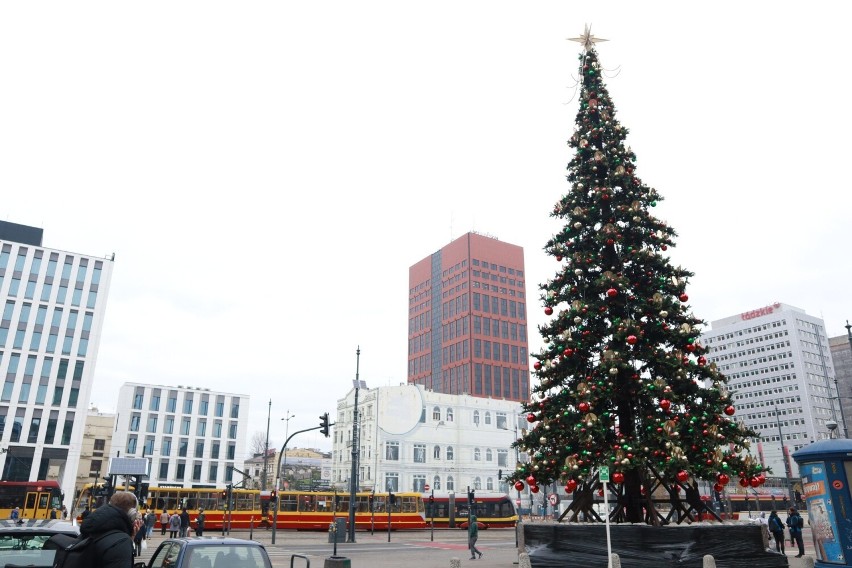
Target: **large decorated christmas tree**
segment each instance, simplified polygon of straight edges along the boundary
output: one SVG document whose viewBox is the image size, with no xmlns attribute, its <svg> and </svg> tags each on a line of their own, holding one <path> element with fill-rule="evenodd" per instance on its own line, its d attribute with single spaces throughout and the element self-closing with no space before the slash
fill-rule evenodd
<svg viewBox="0 0 852 568">
<path fill-rule="evenodd" d="M 650 213 L 662 198 L 636 176 L 636 156 L 624 142 L 629 131 L 616 120 L 616 110 L 603 81 L 594 38 L 588 28 L 580 39 L 580 107 L 569 146 L 576 152 L 568 167 L 569 192 L 556 203 L 552 215 L 564 221 L 564 227 L 546 243 L 545 252 L 555 260 L 556 276 L 540 286 L 547 323 L 539 328 L 545 345 L 533 358 L 538 382 L 525 409 L 531 429 L 514 444 L 531 456 L 528 464 L 519 464 L 511 478 L 519 492 L 527 486 L 534 492 L 553 483 L 562 484 L 574 500 L 566 513 L 600 519 L 592 505 L 595 493 L 601 494 L 600 473 L 610 472 L 609 490 L 617 503 L 610 517 L 615 522 L 646 522 L 652 524 L 695 519 L 702 508 L 697 480 L 708 480 L 718 492 L 734 478 L 743 486 L 759 486 L 765 479 L 760 466 L 746 451 L 753 433 L 737 422 L 724 375 L 705 359 L 706 348 L 699 343 L 701 321 L 692 314 L 686 291 L 691 272 L 670 263 L 666 250 L 674 245 L 675 230 Z M 659 513 L 660 494 L 667 503 L 668 518 Z"/>
</svg>

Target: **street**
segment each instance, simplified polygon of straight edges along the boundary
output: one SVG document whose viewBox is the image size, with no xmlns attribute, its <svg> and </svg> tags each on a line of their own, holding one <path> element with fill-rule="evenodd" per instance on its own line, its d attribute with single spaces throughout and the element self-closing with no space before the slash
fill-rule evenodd
<svg viewBox="0 0 852 568">
<path fill-rule="evenodd" d="M 336 556 L 350 559 L 352 568 L 448 568 L 452 558 L 460 558 L 462 566 L 477 568 L 510 568 L 517 565 L 518 561 L 514 529 L 493 529 L 480 531 L 477 546 L 483 553 L 482 559 L 469 560 L 466 531 L 456 529 L 434 530 L 434 541 L 429 530 L 391 532 L 389 543 L 387 532 L 356 532 L 356 543 L 338 542 Z M 328 532 L 277 531 L 275 545 L 271 544 L 271 531 L 257 530 L 251 533 L 247 531 L 232 531 L 230 536 L 255 540 L 264 544 L 268 551 L 274 568 L 323 568 L 325 559 L 334 556 L 334 544 L 328 542 Z M 156 530 L 154 536 L 140 559 L 147 561 L 163 539 Z M 787 555 L 790 568 L 805 568 L 804 559 L 795 558 L 796 549 L 787 546 Z M 805 530 L 806 553 L 812 554 L 809 529 Z M 215 538 L 221 536 L 221 532 L 206 533 L 205 538 Z"/>
</svg>

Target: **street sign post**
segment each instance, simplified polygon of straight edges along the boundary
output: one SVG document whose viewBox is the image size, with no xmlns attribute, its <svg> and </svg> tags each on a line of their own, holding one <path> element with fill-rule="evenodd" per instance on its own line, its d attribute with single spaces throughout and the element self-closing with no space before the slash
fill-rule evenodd
<svg viewBox="0 0 852 568">
<path fill-rule="evenodd" d="M 607 544 L 608 568 L 612 568 L 612 553 L 610 527 L 610 512 L 608 502 L 608 491 L 607 484 L 610 480 L 610 470 L 608 466 L 600 466 L 599 471 L 599 481 L 603 484 L 604 506 L 605 521 Z"/>
</svg>

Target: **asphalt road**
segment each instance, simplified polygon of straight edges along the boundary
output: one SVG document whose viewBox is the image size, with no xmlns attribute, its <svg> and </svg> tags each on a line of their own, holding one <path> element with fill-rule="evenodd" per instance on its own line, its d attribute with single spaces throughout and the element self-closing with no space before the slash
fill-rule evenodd
<svg viewBox="0 0 852 568">
<path fill-rule="evenodd" d="M 275 568 L 323 568 L 327 558 L 348 558 L 351 568 L 450 568 L 452 558 L 459 558 L 462 567 L 481 568 L 510 568 L 518 566 L 518 552 L 516 546 L 514 529 L 492 529 L 480 531 L 477 547 L 483 552 L 483 559 L 469 560 L 466 531 L 443 529 L 432 532 L 428 530 L 391 532 L 389 542 L 387 532 L 356 532 L 354 543 L 337 542 L 336 552 L 334 544 L 328 542 L 329 533 L 321 532 L 276 531 L 276 544 L 271 543 L 271 531 L 231 531 L 231 537 L 251 539 L 265 544 Z M 140 559 L 147 561 L 163 537 L 156 530 L 154 537 Z M 795 550 L 787 546 L 787 554 L 790 568 L 805 568 L 804 559 L 794 558 Z M 806 552 L 812 554 L 809 529 L 805 529 Z M 209 532 L 204 536 L 213 538 L 221 536 L 221 532 Z"/>
</svg>

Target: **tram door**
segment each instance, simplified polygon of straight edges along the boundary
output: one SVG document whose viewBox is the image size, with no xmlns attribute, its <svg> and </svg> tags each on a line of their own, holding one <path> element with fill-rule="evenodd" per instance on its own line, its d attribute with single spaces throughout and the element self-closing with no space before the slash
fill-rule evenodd
<svg viewBox="0 0 852 568">
<path fill-rule="evenodd" d="M 27 519 L 43 519 L 48 517 L 50 492 L 27 492 L 21 517 Z"/>
</svg>

